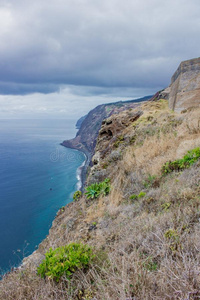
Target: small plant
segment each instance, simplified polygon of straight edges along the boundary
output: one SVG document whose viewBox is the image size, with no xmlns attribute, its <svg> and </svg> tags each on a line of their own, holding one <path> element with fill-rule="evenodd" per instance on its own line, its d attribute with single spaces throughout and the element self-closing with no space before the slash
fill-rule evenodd
<svg viewBox="0 0 200 300">
<path fill-rule="evenodd" d="M 166 174 L 170 173 L 174 171 L 180 171 L 191 166 L 193 164 L 200 158 L 200 148 L 198 147 L 194 149 L 187 152 L 187 154 L 181 159 L 180 159 L 173 161 L 169 161 L 164 164 L 162 168 L 162 174 Z"/>
<path fill-rule="evenodd" d="M 61 212 L 64 212 L 65 211 L 65 207 L 63 205 L 60 209 Z"/>
<path fill-rule="evenodd" d="M 169 240 L 170 244 L 169 247 L 172 252 L 173 252 L 177 251 L 180 247 L 181 249 L 181 245 L 179 240 L 180 238 L 178 233 L 177 230 L 174 229 L 171 229 L 167 230 L 164 234 L 165 238 Z"/>
<path fill-rule="evenodd" d="M 117 137 L 117 141 L 113 144 L 115 148 L 118 148 L 120 144 L 122 144 L 124 142 L 124 138 L 122 135 Z"/>
<path fill-rule="evenodd" d="M 106 162 L 105 161 L 102 165 L 103 170 L 104 169 L 108 169 L 106 168 L 110 165 Z"/>
<path fill-rule="evenodd" d="M 168 211 L 171 205 L 171 203 L 170 202 L 166 202 L 161 205 L 163 210 L 166 211 Z"/>
<path fill-rule="evenodd" d="M 134 194 L 133 193 L 130 197 L 129 196 L 130 200 L 136 200 L 141 198 L 145 196 L 147 194 L 145 192 L 141 191 L 138 195 Z"/>
<path fill-rule="evenodd" d="M 86 187 L 86 190 L 85 195 L 86 195 L 88 199 L 92 199 L 97 198 L 101 195 L 106 196 L 110 191 L 110 179 L 106 178 L 103 182 L 91 184 L 90 186 Z"/>
<path fill-rule="evenodd" d="M 138 199 L 142 198 L 147 194 L 145 192 L 141 191 L 138 195 Z"/>
<path fill-rule="evenodd" d="M 64 274 L 69 280 L 74 272 L 78 269 L 82 269 L 87 268 L 91 260 L 95 257 L 92 252 L 92 250 L 89 246 L 77 243 L 71 243 L 65 246 L 57 248 L 53 251 L 51 247 L 45 255 L 45 259 L 43 261 L 39 266 L 37 270 L 37 274 L 43 278 L 48 277 L 49 279 L 53 279 L 58 282 Z"/>
<path fill-rule="evenodd" d="M 157 263 L 153 261 L 152 257 L 148 257 L 143 264 L 143 268 L 149 271 L 157 271 L 158 267 L 158 264 Z"/>
<path fill-rule="evenodd" d="M 129 143 L 132 144 L 134 144 L 136 140 L 137 136 L 136 138 L 136 135 L 132 136 L 129 140 Z"/>
<path fill-rule="evenodd" d="M 130 197 L 131 200 L 135 200 L 139 197 L 135 194 L 132 194 Z"/>
<path fill-rule="evenodd" d="M 165 238 L 170 239 L 174 239 L 175 240 L 179 237 L 177 231 L 173 229 L 170 229 L 166 231 L 164 235 L 165 235 Z"/>
<path fill-rule="evenodd" d="M 152 187 L 156 179 L 156 175 L 150 175 L 150 173 L 148 177 L 143 183 L 145 188 L 149 188 Z"/>
<path fill-rule="evenodd" d="M 74 201 L 78 201 L 81 197 L 82 196 L 82 192 L 80 190 L 76 191 L 73 195 L 73 199 Z"/>
</svg>

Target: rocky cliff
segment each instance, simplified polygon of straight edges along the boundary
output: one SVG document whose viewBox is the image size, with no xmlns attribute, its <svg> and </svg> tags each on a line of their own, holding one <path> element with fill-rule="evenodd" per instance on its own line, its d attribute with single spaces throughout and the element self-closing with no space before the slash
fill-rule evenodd
<svg viewBox="0 0 200 300">
<path fill-rule="evenodd" d="M 197 59 L 193 59 L 181 62 L 177 70 L 172 77 L 171 81 L 169 97 L 169 107 L 176 111 L 181 111 L 190 107 L 200 107 L 200 58 L 195 58 Z"/>
<path fill-rule="evenodd" d="M 92 156 L 93 156 L 97 138 L 103 120 L 114 114 L 118 114 L 122 111 L 135 108 L 142 102 L 146 101 L 151 98 L 151 96 L 147 96 L 136 100 L 126 101 L 100 105 L 95 108 L 88 113 L 88 115 L 80 119 L 79 123 L 80 127 L 75 138 L 63 142 L 62 145 L 66 147 L 76 149 L 85 153 L 87 158 L 86 163 L 82 171 L 82 178 L 83 184 L 85 181 L 85 175 L 88 167 L 91 161 Z"/>
</svg>

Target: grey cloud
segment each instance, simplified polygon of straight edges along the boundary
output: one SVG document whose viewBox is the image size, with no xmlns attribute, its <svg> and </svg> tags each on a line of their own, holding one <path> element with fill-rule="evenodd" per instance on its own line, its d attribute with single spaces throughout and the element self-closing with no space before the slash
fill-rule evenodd
<svg viewBox="0 0 200 300">
<path fill-rule="evenodd" d="M 80 86 L 85 86 L 85 93 L 91 94 L 112 93 L 120 87 L 128 92 L 128 88 L 143 89 L 150 89 L 163 88 L 169 84 L 171 75 L 182 60 L 198 57 L 200 43 L 198 36 L 200 29 L 200 21 L 199 17 L 200 1 L 170 0 L 164 2 L 159 0 L 124 0 L 97 1 L 89 0 L 56 0 L 44 1 L 4 0 L 0 6 L 0 94 L 15 94 L 37 92 L 48 93 L 57 90 L 64 85 L 74 85 L 78 90 Z"/>
<path fill-rule="evenodd" d="M 55 92 L 58 90 L 58 86 L 55 84 L 51 84 L 43 83 L 39 84 L 31 83 L 27 84 L 14 82 L 0 82 L 0 89 L 1 95 L 9 95 L 7 94 L 16 95 L 24 95 L 32 93 L 43 93 L 45 94 Z"/>
</svg>

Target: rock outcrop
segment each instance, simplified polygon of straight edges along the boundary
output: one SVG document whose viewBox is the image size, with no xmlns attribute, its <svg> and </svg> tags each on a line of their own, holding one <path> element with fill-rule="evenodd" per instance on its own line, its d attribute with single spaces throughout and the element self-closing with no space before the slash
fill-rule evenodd
<svg viewBox="0 0 200 300">
<path fill-rule="evenodd" d="M 171 79 L 170 91 L 169 96 L 169 105 L 170 109 L 180 112 L 191 107 L 200 107 L 200 58 L 195 58 L 197 59 L 193 59 L 181 62 L 177 70 L 174 74 Z"/>
<path fill-rule="evenodd" d="M 102 123 L 102 121 L 112 115 L 116 115 L 123 111 L 136 108 L 140 103 L 149 100 L 152 96 L 147 96 L 142 98 L 134 100 L 104 104 L 98 106 L 89 112 L 86 117 L 80 119 L 78 123 L 79 123 L 80 127 L 75 138 L 63 142 L 62 145 L 66 147 L 76 149 L 85 153 L 87 159 L 85 165 L 82 170 L 82 181 L 84 186 L 85 180 L 85 176 L 92 157 L 94 154 L 97 139 Z"/>
</svg>

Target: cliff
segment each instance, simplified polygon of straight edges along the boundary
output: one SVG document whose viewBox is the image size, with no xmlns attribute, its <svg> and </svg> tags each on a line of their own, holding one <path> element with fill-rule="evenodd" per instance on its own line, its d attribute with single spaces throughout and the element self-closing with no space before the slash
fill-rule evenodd
<svg viewBox="0 0 200 300">
<path fill-rule="evenodd" d="M 138 106 L 140 102 L 146 101 L 151 98 L 151 96 L 147 96 L 142 98 L 134 100 L 126 101 L 100 105 L 95 108 L 88 113 L 88 115 L 80 119 L 78 123 L 80 127 L 77 133 L 76 137 L 70 140 L 63 141 L 61 145 L 70 148 L 76 149 L 85 153 L 87 158 L 86 163 L 82 171 L 82 181 L 84 185 L 85 180 L 85 176 L 92 157 L 93 156 L 97 138 L 103 120 L 114 114 L 118 114 L 122 111 L 129 109 L 132 109 Z"/>
<path fill-rule="evenodd" d="M 181 111 L 190 107 L 200 107 L 200 58 L 195 58 L 197 59 L 193 59 L 181 62 L 177 70 L 172 77 L 171 81 L 169 97 L 169 107 L 176 111 Z"/>
<path fill-rule="evenodd" d="M 200 108 L 189 105 L 189 109 L 184 109 L 181 114 L 178 110 L 172 111 L 167 100 L 170 93 L 169 89 L 157 93 L 152 99 L 134 107 L 128 107 L 110 115 L 105 119 L 98 118 L 100 112 L 105 113 L 105 106 L 100 106 L 84 120 L 76 138 L 66 145 L 78 147 L 84 151 L 93 151 L 92 164 L 86 183 L 86 190 L 91 192 L 88 197 L 84 192 L 80 198 L 59 210 L 47 237 L 33 254 L 24 260 L 22 267 L 6 275 L 0 283 L 0 299 L 21 299 L 98 300 L 123 300 L 127 299 L 146 300 L 163 299 L 161 300 L 199 299 L 200 295 L 200 237 L 200 228 L 199 224 L 200 212 L 200 131 L 199 120 Z M 72 242 L 77 242 L 91 246 L 96 257 L 87 268 L 74 268 L 70 280 L 63 276 L 59 282 L 55 282 L 50 275 L 44 279 L 39 277 L 36 271 L 49 247 L 56 248 Z M 110 178 L 110 189 L 93 197 L 95 190 L 106 178 Z M 95 128 L 95 120 L 101 122 L 98 133 L 92 130 L 94 141 L 90 135 L 88 142 L 86 132 L 90 124 Z M 60 265 L 55 266 L 55 272 L 64 265 L 63 260 Z M 181 72 L 174 77 L 175 82 L 181 76 Z"/>
</svg>

